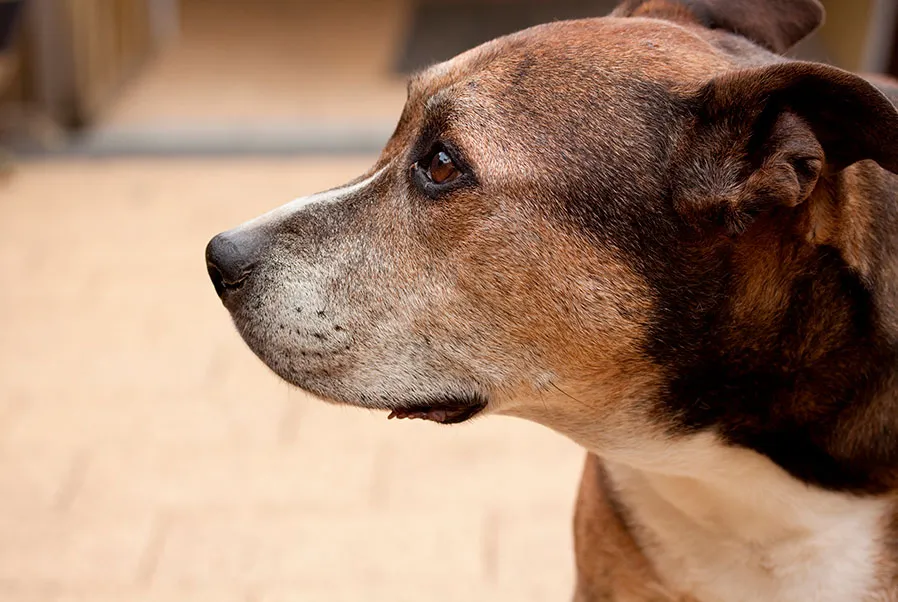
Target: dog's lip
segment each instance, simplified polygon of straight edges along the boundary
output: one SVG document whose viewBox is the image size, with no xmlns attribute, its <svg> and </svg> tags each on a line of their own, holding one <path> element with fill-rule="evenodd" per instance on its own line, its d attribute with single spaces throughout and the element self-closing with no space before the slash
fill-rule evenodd
<svg viewBox="0 0 898 602">
<path fill-rule="evenodd" d="M 478 396 L 453 397 L 429 402 L 414 403 L 393 409 L 388 416 L 388 419 L 418 419 L 427 420 L 443 424 L 455 424 L 463 422 L 472 418 L 486 408 L 487 401 Z"/>
</svg>

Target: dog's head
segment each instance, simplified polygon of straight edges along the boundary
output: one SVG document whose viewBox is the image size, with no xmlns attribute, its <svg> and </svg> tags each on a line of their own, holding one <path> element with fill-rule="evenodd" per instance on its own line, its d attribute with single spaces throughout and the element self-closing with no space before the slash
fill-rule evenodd
<svg viewBox="0 0 898 602">
<path fill-rule="evenodd" d="M 535 419 L 605 453 L 624 453 L 646 437 L 669 437 L 685 430 L 722 427 L 732 402 L 761 419 L 772 410 L 748 407 L 755 398 L 712 398 L 698 374 L 718 393 L 781 360 L 783 371 L 803 369 L 820 354 L 798 350 L 814 333 L 785 333 L 796 281 L 809 269 L 842 269 L 846 256 L 864 245 L 849 243 L 827 182 L 849 165 L 869 158 L 894 171 L 898 168 L 898 114 L 887 99 L 862 79 L 823 65 L 787 62 L 777 55 L 817 27 L 823 15 L 817 1 L 628 1 L 610 18 L 547 24 L 491 42 L 413 77 L 400 123 L 374 167 L 348 185 L 293 202 L 216 237 L 206 250 L 210 274 L 241 334 L 253 351 L 282 378 L 325 399 L 451 424 L 488 411 Z M 829 283 L 827 330 L 856 327 L 843 314 L 842 281 Z M 780 336 L 795 337 L 786 359 L 769 348 Z"/>
</svg>

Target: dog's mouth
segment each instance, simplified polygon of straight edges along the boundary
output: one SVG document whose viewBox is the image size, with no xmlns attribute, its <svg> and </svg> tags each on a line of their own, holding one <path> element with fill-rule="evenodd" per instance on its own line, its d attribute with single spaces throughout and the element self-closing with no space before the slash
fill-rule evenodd
<svg viewBox="0 0 898 602">
<path fill-rule="evenodd" d="M 416 403 L 392 410 L 388 417 L 390 419 L 416 419 L 427 420 L 443 424 L 456 424 L 469 420 L 486 408 L 487 401 L 477 396 L 468 397 L 454 397 L 426 403 Z"/>
</svg>

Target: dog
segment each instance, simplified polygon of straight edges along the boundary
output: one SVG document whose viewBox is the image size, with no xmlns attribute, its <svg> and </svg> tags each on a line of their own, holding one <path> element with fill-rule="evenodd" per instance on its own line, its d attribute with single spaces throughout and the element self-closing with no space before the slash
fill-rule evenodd
<svg viewBox="0 0 898 602">
<path fill-rule="evenodd" d="M 348 185 L 298 200 L 215 237 L 206 248 L 207 267 L 217 292 L 249 347 L 280 377 L 324 400 L 449 424 L 488 414 L 512 415 L 538 422 L 571 438 L 588 452 L 574 519 L 578 602 L 831 602 L 898 601 L 898 243 L 898 85 L 884 78 L 866 79 L 827 65 L 786 59 L 783 53 L 819 26 L 825 14 L 817 0 L 627 0 L 608 17 L 544 24 L 482 45 L 411 78 L 405 110 L 374 167 Z"/>
</svg>

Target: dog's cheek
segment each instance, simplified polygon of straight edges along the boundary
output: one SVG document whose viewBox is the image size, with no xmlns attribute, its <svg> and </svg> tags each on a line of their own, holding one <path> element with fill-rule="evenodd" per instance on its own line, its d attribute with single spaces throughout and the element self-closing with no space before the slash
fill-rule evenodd
<svg viewBox="0 0 898 602">
<path fill-rule="evenodd" d="M 484 372 L 492 365 L 500 382 L 528 397 L 528 402 L 543 403 L 537 394 L 550 388 L 554 381 L 576 382 L 578 387 L 595 390 L 589 396 L 611 401 L 624 397 L 607 386 L 613 378 L 629 380 L 651 369 L 641 353 L 653 306 L 648 286 L 624 261 L 606 250 L 548 227 L 542 228 L 538 236 L 522 236 L 520 232 L 533 231 L 535 222 L 529 221 L 495 235 L 497 242 L 492 245 L 488 236 L 480 236 L 478 246 L 469 250 L 465 265 L 469 268 L 458 275 L 455 300 L 441 308 L 448 325 L 463 325 L 456 332 L 442 332 L 439 324 L 431 324 L 429 332 L 469 344 L 468 354 L 482 362 Z"/>
</svg>

